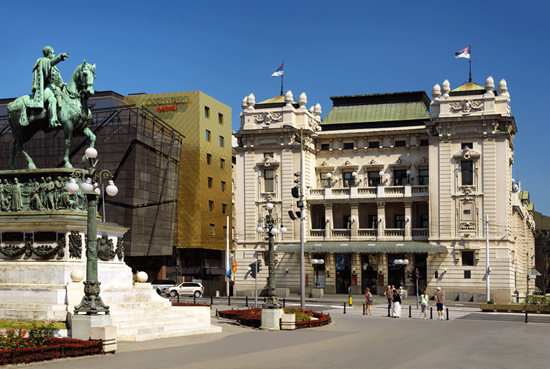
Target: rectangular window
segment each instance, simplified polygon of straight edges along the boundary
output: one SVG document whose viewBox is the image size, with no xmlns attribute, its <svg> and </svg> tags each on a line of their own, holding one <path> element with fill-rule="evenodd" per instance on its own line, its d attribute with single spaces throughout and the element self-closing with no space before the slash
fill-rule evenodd
<svg viewBox="0 0 550 369">
<path fill-rule="evenodd" d="M 350 187 L 354 185 L 354 179 L 352 175 L 352 172 L 344 172 L 343 175 L 343 186 L 346 187 Z"/>
<path fill-rule="evenodd" d="M 367 227 L 373 229 L 377 229 L 378 227 L 378 216 L 375 214 L 371 214 L 369 215 L 368 216 L 368 223 Z"/>
<path fill-rule="evenodd" d="M 210 141 L 211 133 L 209 130 L 206 130 L 206 141 Z"/>
<path fill-rule="evenodd" d="M 381 182 L 380 174 L 379 171 L 369 171 L 368 174 L 368 186 L 372 187 L 375 186 L 379 186 Z"/>
<path fill-rule="evenodd" d="M 461 143 L 461 148 L 462 150 L 466 149 L 467 146 L 470 150 L 471 149 L 473 148 L 473 144 L 471 143 Z"/>
<path fill-rule="evenodd" d="M 474 252 L 472 251 L 462 251 L 462 265 L 465 266 L 474 266 Z"/>
<path fill-rule="evenodd" d="M 272 169 L 265 169 L 264 172 L 264 192 L 274 192 L 274 170 Z"/>
<path fill-rule="evenodd" d="M 212 184 L 213 180 L 211 177 L 208 177 L 208 188 L 212 188 Z"/>
<path fill-rule="evenodd" d="M 220 159 L 220 165 L 221 169 L 224 169 L 225 165 L 225 159 Z"/>
<path fill-rule="evenodd" d="M 224 145 L 224 138 L 223 136 L 219 136 L 219 143 L 220 147 L 223 147 Z"/>
<path fill-rule="evenodd" d="M 222 204 L 222 213 L 225 214 L 226 214 L 226 208 L 227 208 L 226 204 Z"/>
<path fill-rule="evenodd" d="M 218 116 L 218 120 L 219 124 L 223 125 L 223 114 L 219 113 Z"/>
<path fill-rule="evenodd" d="M 211 165 L 209 164 L 211 164 L 212 155 L 210 154 L 206 154 L 207 156 L 207 164 Z"/>
<path fill-rule="evenodd" d="M 223 226 L 223 237 L 227 237 L 227 227 L 225 226 Z"/>
<path fill-rule="evenodd" d="M 426 214 L 421 216 L 422 228 L 426 229 L 429 228 L 429 215 Z"/>
<path fill-rule="evenodd" d="M 396 228 L 400 229 L 404 229 L 405 227 L 405 215 L 400 214 L 396 214 L 398 215 L 395 215 L 395 220 Z"/>
<path fill-rule="evenodd" d="M 465 270 L 464 273 L 464 279 L 471 279 L 471 271 L 469 270 Z"/>
<path fill-rule="evenodd" d="M 209 118 L 210 116 L 210 108 L 206 106 L 205 107 L 205 118 Z"/>
<path fill-rule="evenodd" d="M 394 170 L 394 181 L 396 186 L 398 186 L 405 185 L 407 182 L 407 175 L 406 170 Z"/>
<path fill-rule="evenodd" d="M 461 161 L 461 171 L 462 181 L 461 181 L 463 186 L 469 185 L 473 185 L 473 161 Z"/>
<path fill-rule="evenodd" d="M 372 141 L 368 143 L 368 147 L 371 148 L 379 148 L 380 146 L 378 141 Z"/>
<path fill-rule="evenodd" d="M 343 144 L 343 149 L 354 149 L 354 143 L 350 142 L 352 143 L 346 143 L 348 142 L 344 143 Z"/>
<path fill-rule="evenodd" d="M 212 235 L 216 234 L 214 232 L 215 225 L 214 224 L 210 224 L 210 234 Z"/>
<path fill-rule="evenodd" d="M 210 200 L 209 203 L 209 211 L 213 212 L 211 211 L 213 211 L 214 203 L 214 202 Z"/>
<path fill-rule="evenodd" d="M 221 188 L 222 192 L 225 192 L 226 184 L 226 182 L 225 181 L 221 181 Z"/>
<path fill-rule="evenodd" d="M 419 177 L 418 175 L 419 181 L 419 185 L 429 185 L 429 169 L 419 169 Z"/>
<path fill-rule="evenodd" d="M 321 150 L 324 151 L 329 151 L 330 149 L 330 144 L 321 144 Z"/>
<path fill-rule="evenodd" d="M 395 146 L 398 147 L 405 147 L 406 145 L 406 141 L 404 140 L 397 140 L 399 141 L 395 141 Z"/>
<path fill-rule="evenodd" d="M 424 140 L 420 140 L 420 146 L 427 146 L 429 145 L 429 141 L 425 139 Z"/>
<path fill-rule="evenodd" d="M 320 173 L 320 182 L 321 188 L 329 188 L 331 184 L 331 179 L 328 172 L 324 172 Z"/>
</svg>

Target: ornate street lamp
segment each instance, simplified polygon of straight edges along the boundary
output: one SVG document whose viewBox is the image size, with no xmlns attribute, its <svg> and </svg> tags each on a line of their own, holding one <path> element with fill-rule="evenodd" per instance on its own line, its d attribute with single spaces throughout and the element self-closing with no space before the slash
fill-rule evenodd
<svg viewBox="0 0 550 369">
<path fill-rule="evenodd" d="M 268 202 L 265 206 L 269 213 L 264 217 L 259 218 L 258 226 L 256 230 L 260 233 L 264 232 L 268 234 L 269 249 L 268 253 L 269 261 L 268 293 L 266 301 L 263 305 L 263 308 L 274 309 L 283 307 L 278 300 L 276 294 L 275 267 L 274 242 L 274 235 L 278 234 L 277 224 L 281 222 L 281 232 L 286 233 L 287 229 L 282 224 L 282 219 L 280 218 L 273 217 L 272 212 L 274 205 Z"/>
<path fill-rule="evenodd" d="M 77 194 L 80 190 L 86 195 L 88 203 L 87 210 L 87 249 L 86 280 L 84 283 L 84 295 L 80 304 L 75 307 L 75 314 L 82 313 L 86 313 L 86 315 L 96 315 L 101 312 L 109 316 L 109 306 L 105 305 L 99 295 L 101 282 L 98 281 L 97 257 L 97 199 L 101 192 L 101 184 L 102 180 L 109 180 L 106 191 L 109 196 L 115 196 L 119 189 L 114 185 L 112 174 L 107 170 L 103 170 L 97 174 L 95 167 L 97 163 L 97 150 L 93 148 L 88 148 L 82 161 L 91 165 L 89 170 L 75 169 L 67 187 L 68 191 L 72 194 Z M 81 178 L 83 183 L 79 186 L 76 182 L 75 178 Z"/>
<path fill-rule="evenodd" d="M 323 260 L 325 259 L 313 259 L 312 258 L 311 263 L 316 273 L 316 276 L 315 287 L 320 287 L 318 272 L 319 272 L 317 265 L 323 265 L 325 261 Z"/>
</svg>

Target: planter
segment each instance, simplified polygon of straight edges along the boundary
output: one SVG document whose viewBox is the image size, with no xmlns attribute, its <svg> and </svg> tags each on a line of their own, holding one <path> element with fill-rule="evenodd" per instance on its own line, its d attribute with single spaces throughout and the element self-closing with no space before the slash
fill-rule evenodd
<svg viewBox="0 0 550 369">
<path fill-rule="evenodd" d="M 481 303 L 480 305 L 480 309 L 485 312 L 490 312 L 494 311 L 495 307 L 495 304 Z"/>
<path fill-rule="evenodd" d="M 510 309 L 508 309 L 512 312 L 522 312 L 524 309 L 524 305 L 520 304 L 510 304 Z"/>
<path fill-rule="evenodd" d="M 540 306 L 538 305 L 524 305 L 524 311 L 531 312 L 535 312 L 540 311 Z"/>
</svg>

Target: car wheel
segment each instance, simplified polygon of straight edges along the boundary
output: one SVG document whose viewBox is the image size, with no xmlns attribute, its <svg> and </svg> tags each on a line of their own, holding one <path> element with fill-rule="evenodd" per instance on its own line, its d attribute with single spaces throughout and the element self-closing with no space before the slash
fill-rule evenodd
<svg viewBox="0 0 550 369">
<path fill-rule="evenodd" d="M 199 291 L 195 291 L 194 294 L 195 297 L 197 298 L 201 297 L 201 293 Z"/>
<path fill-rule="evenodd" d="M 179 294 L 174 290 L 171 290 L 173 291 L 170 291 L 170 295 L 171 297 L 175 297 Z"/>
<path fill-rule="evenodd" d="M 156 292 L 160 295 L 162 295 L 162 290 L 161 292 L 160 288 L 157 288 Z"/>
</svg>

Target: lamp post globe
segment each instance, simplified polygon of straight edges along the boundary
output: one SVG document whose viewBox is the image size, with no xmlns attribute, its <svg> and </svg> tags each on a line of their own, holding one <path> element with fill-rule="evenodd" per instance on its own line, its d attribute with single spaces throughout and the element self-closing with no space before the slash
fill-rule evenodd
<svg viewBox="0 0 550 369">
<path fill-rule="evenodd" d="M 109 180 L 109 184 L 106 188 L 106 191 L 109 196 L 114 196 L 118 193 L 118 189 L 114 184 L 113 180 Z"/>
</svg>

